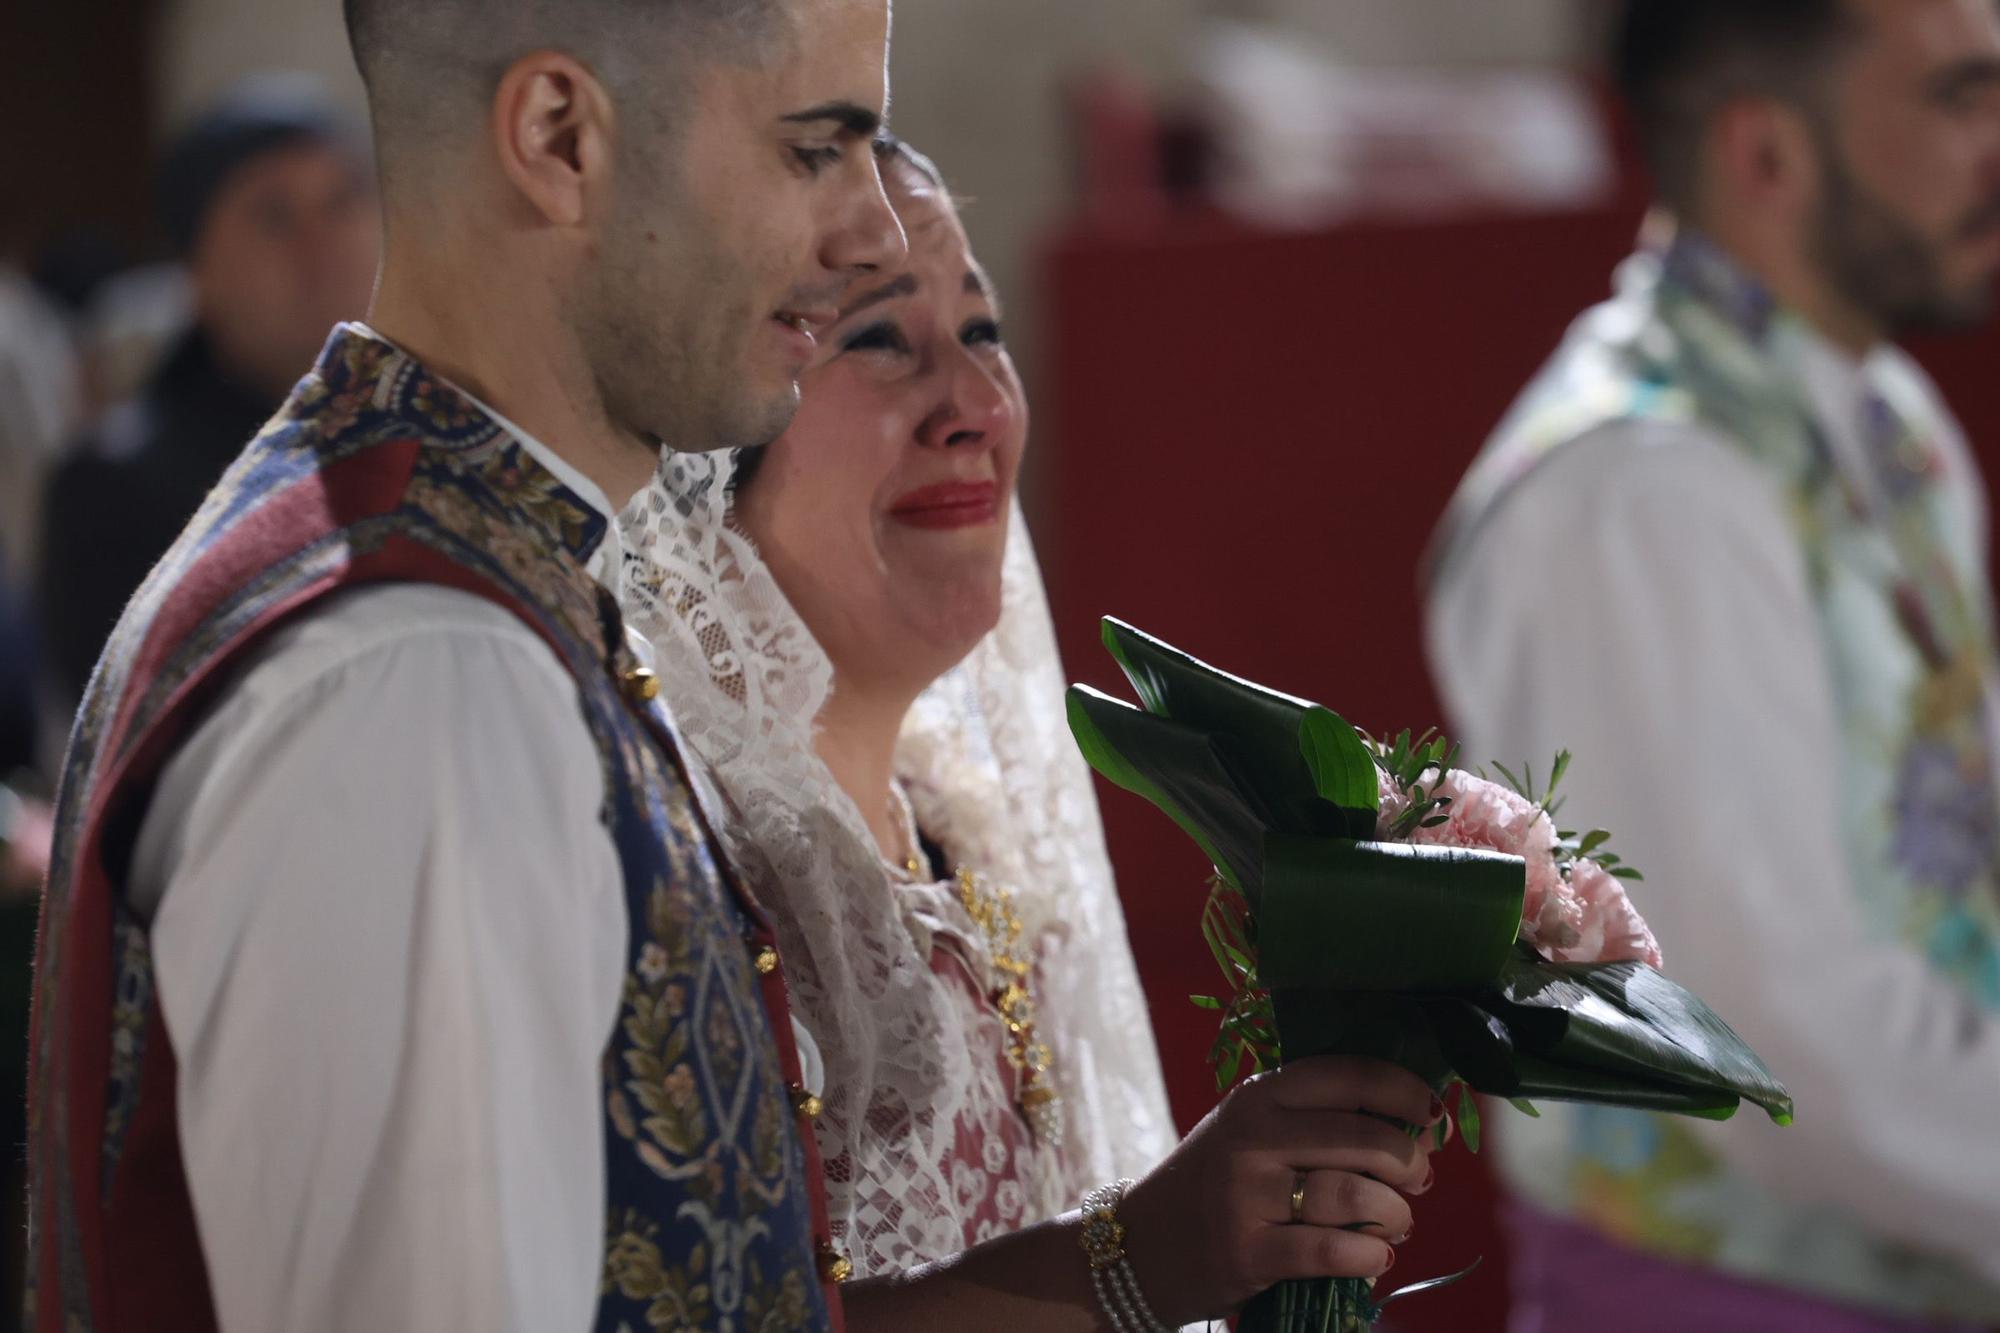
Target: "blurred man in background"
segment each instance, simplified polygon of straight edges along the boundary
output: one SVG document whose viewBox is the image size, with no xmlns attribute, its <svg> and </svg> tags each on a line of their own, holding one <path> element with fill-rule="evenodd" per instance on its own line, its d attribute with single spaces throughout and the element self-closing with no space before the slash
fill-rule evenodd
<svg viewBox="0 0 2000 1333">
<path fill-rule="evenodd" d="M 361 134 L 305 85 L 267 78 L 241 86 L 192 124 L 169 149 L 160 177 L 162 214 L 170 237 L 187 266 L 193 289 L 196 325 L 175 345 L 138 399 L 113 409 L 92 437 L 60 467 L 46 495 L 39 579 L 41 613 L 56 679 L 74 699 L 81 690 L 125 603 L 196 510 L 212 485 L 313 363 L 330 326 L 365 311 L 380 251 L 379 221 L 370 162 Z"/>
<path fill-rule="evenodd" d="M 1516 1190 L 1516 1330 L 1863 1331 L 2000 1322 L 2000 1155 L 1991 1143 L 2000 1093 L 2000 794 L 1996 794 L 1996 665 L 1982 484 L 1950 412 L 1892 337 L 1983 321 L 2000 267 L 2000 19 L 1992 0 L 1635 0 L 1619 34 L 1618 75 L 1648 150 L 1662 210 L 1649 244 L 1621 271 L 1616 299 L 1586 315 L 1469 473 L 1442 530 L 1428 613 L 1432 663 L 1467 751 L 1511 761 L 1577 751 L 1570 827 L 1614 829 L 1622 854 L 1648 872 L 1638 902 L 1659 933 L 1669 970 L 1737 1026 L 1797 1096 L 1798 1125 L 1782 1133 L 1588 1108 L 1507 1124 L 1501 1156 Z"/>
</svg>

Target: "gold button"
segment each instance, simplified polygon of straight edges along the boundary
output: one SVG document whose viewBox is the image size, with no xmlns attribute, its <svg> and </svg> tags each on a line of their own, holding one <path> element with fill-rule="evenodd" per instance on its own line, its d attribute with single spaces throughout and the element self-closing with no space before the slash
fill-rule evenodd
<svg viewBox="0 0 2000 1333">
<path fill-rule="evenodd" d="M 638 667 L 626 673 L 623 678 L 623 685 L 628 698 L 636 703 L 648 704 L 658 699 L 661 692 L 661 682 L 656 673 L 648 668 Z"/>
<path fill-rule="evenodd" d="M 779 956 L 777 950 L 773 947 L 765 946 L 755 956 L 754 965 L 758 974 L 766 976 L 773 974 L 779 966 Z"/>
<path fill-rule="evenodd" d="M 828 1245 L 821 1248 L 819 1260 L 820 1272 L 824 1280 L 836 1284 L 846 1283 L 853 1276 L 854 1268 L 850 1258 Z"/>
<path fill-rule="evenodd" d="M 809 1120 L 816 1120 L 824 1113 L 824 1104 L 822 1099 L 799 1087 L 789 1089 L 795 1110 Z"/>
</svg>

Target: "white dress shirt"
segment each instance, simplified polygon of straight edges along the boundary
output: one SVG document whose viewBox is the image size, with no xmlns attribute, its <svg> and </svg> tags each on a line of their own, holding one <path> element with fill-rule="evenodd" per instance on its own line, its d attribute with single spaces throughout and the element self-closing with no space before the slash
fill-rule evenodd
<svg viewBox="0 0 2000 1333">
<path fill-rule="evenodd" d="M 177 1060 L 181 1146 L 218 1315 L 225 1333 L 377 1333 L 389 1329 L 549 1333 L 591 1326 L 601 1274 L 606 1197 L 600 1062 L 619 1010 L 628 931 L 622 868 L 601 814 L 605 780 L 572 677 L 518 617 L 470 593 L 419 584 L 366 587 L 329 598 L 262 646 L 165 769 L 136 847 L 131 899 L 150 925 L 159 997 Z M 608 517 L 604 495 L 547 448 L 521 435 L 527 452 Z M 592 571 L 614 588 L 620 559 L 614 524 Z"/>
<path fill-rule="evenodd" d="M 1824 1216 L 1852 1218 L 1871 1234 L 1958 1259 L 2000 1284 L 2000 1155 L 1991 1144 L 2000 1097 L 2000 1024 L 1980 1013 L 1914 950 L 1885 940 L 1862 919 L 1840 833 L 1841 734 L 1804 560 L 1779 487 L 1731 445 L 1692 427 L 1651 422 L 1610 425 L 1567 446 L 1510 493 L 1434 593 L 1427 614 L 1431 661 L 1468 756 L 1543 766 L 1559 746 L 1575 751 L 1565 825 L 1614 830 L 1614 848 L 1647 874 L 1633 897 L 1660 937 L 1667 971 L 1726 1017 L 1790 1086 L 1799 1108 L 1796 1126 L 1779 1131 L 1751 1112 L 1702 1132 L 1733 1170 L 1785 1202 L 1786 1216 L 1751 1220 L 1726 1239 L 1724 1260 L 1767 1271 L 1856 1263 Z M 1864 483 L 1872 474 L 1857 465 L 1862 369 L 1825 346 L 1801 374 L 1843 469 Z M 1563 1116 L 1552 1107 L 1548 1123 L 1511 1118 L 1498 1137 L 1515 1181 L 1531 1195 L 1561 1179 Z M 1973 505 L 1980 491 L 1962 439 L 1942 440 L 1955 488 Z"/>
</svg>

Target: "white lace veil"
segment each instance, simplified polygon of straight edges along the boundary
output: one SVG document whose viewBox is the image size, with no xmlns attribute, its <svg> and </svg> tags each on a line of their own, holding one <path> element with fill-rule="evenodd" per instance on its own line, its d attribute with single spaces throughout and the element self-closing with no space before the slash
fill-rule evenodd
<svg viewBox="0 0 2000 1333">
<path fill-rule="evenodd" d="M 982 961 L 985 948 L 952 884 L 911 884 L 882 861 L 864 818 L 813 751 L 813 723 L 833 686 L 831 664 L 730 514 L 734 456 L 668 453 L 653 483 L 623 515 L 628 620 L 654 642 L 663 686 L 688 748 L 721 793 L 729 854 L 776 921 L 795 1008 L 825 1059 L 825 1111 L 815 1126 L 827 1165 L 834 1234 L 865 1277 L 952 1255 L 985 1234 L 1031 1224 L 1071 1208 L 1092 1186 L 1150 1169 L 1174 1143 L 1154 1040 L 1114 887 L 1089 776 L 1064 721 L 1064 684 L 1040 573 L 1018 506 L 1012 515 L 997 630 L 919 699 L 901 733 L 896 764 L 921 830 L 983 882 L 1011 890 L 1034 952 L 1040 1036 L 1052 1047 L 1062 1129 L 1009 1161 L 998 1119 L 1020 1114 L 998 1055 L 1004 1036 L 990 1005 L 930 968 L 933 936 L 941 930 Z"/>
</svg>

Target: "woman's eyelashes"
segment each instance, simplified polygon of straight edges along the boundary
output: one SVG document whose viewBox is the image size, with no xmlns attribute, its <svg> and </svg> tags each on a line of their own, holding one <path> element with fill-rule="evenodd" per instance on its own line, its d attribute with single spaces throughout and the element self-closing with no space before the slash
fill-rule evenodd
<svg viewBox="0 0 2000 1333">
<path fill-rule="evenodd" d="M 838 164 L 843 158 L 843 149 L 837 146 L 793 146 L 791 150 L 794 156 L 810 174 L 816 175 L 828 168 Z"/>
<path fill-rule="evenodd" d="M 843 351 L 876 351 L 908 356 L 913 351 L 910 342 L 902 327 L 892 320 L 885 319 L 870 324 L 850 335 L 842 345 Z M 990 317 L 981 316 L 969 320 L 960 328 L 960 342 L 966 347 L 997 347 L 1003 345 L 1004 339 L 1000 324 Z"/>
<path fill-rule="evenodd" d="M 910 345 L 901 328 L 891 320 L 882 320 L 870 324 L 850 335 L 842 345 L 844 351 L 877 351 L 906 355 L 910 352 Z"/>
</svg>

